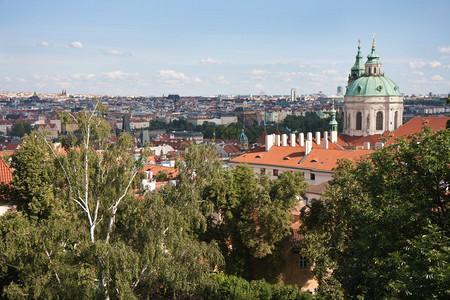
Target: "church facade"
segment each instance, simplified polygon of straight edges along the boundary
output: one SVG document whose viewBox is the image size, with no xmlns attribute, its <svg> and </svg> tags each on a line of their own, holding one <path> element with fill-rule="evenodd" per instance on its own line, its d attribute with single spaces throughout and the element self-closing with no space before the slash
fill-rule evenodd
<svg viewBox="0 0 450 300">
<path fill-rule="evenodd" d="M 367 57 L 367 61 L 363 64 L 359 45 L 355 63 L 351 69 L 351 73 L 349 76 L 347 88 L 344 100 L 344 130 L 343 134 L 349 136 L 367 136 L 381 134 L 386 131 L 393 131 L 402 125 L 403 113 L 403 97 L 399 90 L 399 87 L 390 79 L 384 76 L 382 69 L 382 65 L 378 55 L 375 50 L 375 40 L 373 40 L 371 52 Z"/>
</svg>

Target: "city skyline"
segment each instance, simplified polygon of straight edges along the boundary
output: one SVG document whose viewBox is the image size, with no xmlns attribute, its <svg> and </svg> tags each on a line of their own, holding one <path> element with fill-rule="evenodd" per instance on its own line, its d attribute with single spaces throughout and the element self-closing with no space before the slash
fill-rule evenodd
<svg viewBox="0 0 450 300">
<path fill-rule="evenodd" d="M 288 94 L 293 87 L 301 94 L 323 91 L 327 94 L 335 94 L 337 86 L 345 86 L 350 68 L 354 62 L 359 38 L 364 61 L 369 53 L 372 42 L 372 33 L 376 33 L 376 46 L 385 74 L 395 82 L 404 94 L 448 93 L 450 89 L 450 25 L 447 17 L 450 12 L 450 4 L 446 1 L 432 1 L 421 3 L 405 1 L 378 1 L 376 5 L 364 6 L 348 1 L 322 1 L 315 3 L 296 1 L 229 1 L 221 3 L 210 1 L 97 1 L 93 3 L 86 1 L 5 1 L 0 2 L 1 45 L 0 50 L 0 91 L 21 91 L 58 92 L 65 88 L 69 94 L 156 95 L 175 93 L 183 95 L 251 94 Z"/>
</svg>

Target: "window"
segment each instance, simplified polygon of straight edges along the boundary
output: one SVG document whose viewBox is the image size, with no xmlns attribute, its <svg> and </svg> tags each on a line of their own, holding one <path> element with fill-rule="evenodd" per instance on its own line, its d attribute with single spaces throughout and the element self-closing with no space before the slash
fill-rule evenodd
<svg viewBox="0 0 450 300">
<path fill-rule="evenodd" d="M 383 130 L 383 113 L 381 112 L 377 112 L 376 117 L 376 130 Z"/>
<path fill-rule="evenodd" d="M 278 176 L 278 169 L 273 169 L 273 176 Z"/>
<path fill-rule="evenodd" d="M 315 180 L 315 175 L 316 174 L 312 173 L 310 175 L 310 180 Z"/>
<path fill-rule="evenodd" d="M 356 116 L 356 130 L 362 130 L 362 113 L 360 112 L 358 112 Z"/>
<path fill-rule="evenodd" d="M 261 175 L 265 175 L 266 173 L 266 169 L 264 168 L 260 168 L 260 173 Z"/>
<path fill-rule="evenodd" d="M 394 129 L 397 129 L 398 127 L 398 111 L 396 111 L 394 117 Z"/>
<path fill-rule="evenodd" d="M 299 259 L 299 268 L 307 268 L 307 266 L 308 262 L 306 257 L 304 256 L 300 256 Z"/>
</svg>

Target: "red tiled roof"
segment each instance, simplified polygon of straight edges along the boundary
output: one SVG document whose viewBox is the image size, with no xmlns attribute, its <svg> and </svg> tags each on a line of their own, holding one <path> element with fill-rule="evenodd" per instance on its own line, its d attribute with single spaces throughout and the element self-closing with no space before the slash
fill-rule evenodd
<svg viewBox="0 0 450 300">
<path fill-rule="evenodd" d="M 232 145 L 225 145 L 223 148 L 223 150 L 229 154 L 232 153 L 240 153 L 241 151 L 236 146 Z"/>
<path fill-rule="evenodd" d="M 370 142 L 370 146 L 372 147 L 376 144 L 374 143 L 380 142 L 380 140 L 381 134 L 375 134 L 377 135 L 363 136 L 357 136 L 339 135 L 342 140 L 346 142 L 349 146 L 354 147 L 360 147 L 364 145 L 364 142 Z"/>
<path fill-rule="evenodd" d="M 446 124 L 450 117 L 444 116 L 439 117 L 415 117 L 389 134 L 390 139 L 387 143 L 389 144 L 395 142 L 395 138 L 399 138 L 401 137 L 405 138 L 409 135 L 422 132 L 425 126 L 429 126 L 435 131 L 446 128 Z"/>
<path fill-rule="evenodd" d="M 159 172 L 163 171 L 167 171 L 167 175 L 171 178 L 175 178 L 178 176 L 178 172 L 175 168 L 162 166 L 150 164 L 144 166 L 144 171 L 151 171 L 155 177 Z"/>
<path fill-rule="evenodd" d="M 266 153 L 264 146 L 256 148 L 249 152 L 235 158 L 230 162 L 266 165 L 270 165 L 291 168 L 303 168 L 327 171 L 332 171 L 337 165 L 337 160 L 344 158 L 354 161 L 358 161 L 363 157 L 371 153 L 373 150 L 342 150 L 334 144 L 329 143 L 330 148 L 326 149 L 320 148 L 320 146 L 313 142 L 314 147 L 309 154 L 305 158 L 305 147 L 295 146 L 296 147 L 286 146 L 272 146 Z"/>
<path fill-rule="evenodd" d="M 9 184 L 12 180 L 12 171 L 11 169 L 6 163 L 3 159 L 0 159 L 0 183 L 7 184 Z"/>
</svg>

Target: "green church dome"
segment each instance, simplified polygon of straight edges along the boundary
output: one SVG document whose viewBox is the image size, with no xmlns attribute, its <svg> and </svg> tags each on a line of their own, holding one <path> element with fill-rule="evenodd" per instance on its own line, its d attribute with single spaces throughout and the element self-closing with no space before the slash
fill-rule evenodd
<svg viewBox="0 0 450 300">
<path fill-rule="evenodd" d="M 240 144 L 241 143 L 248 143 L 248 137 L 245 135 L 244 130 L 243 128 L 241 131 L 241 135 L 240 135 L 238 140 Z"/>
<path fill-rule="evenodd" d="M 347 89 L 345 96 L 401 96 L 399 88 L 393 81 L 386 77 L 382 76 L 362 76 L 354 81 Z"/>
</svg>

